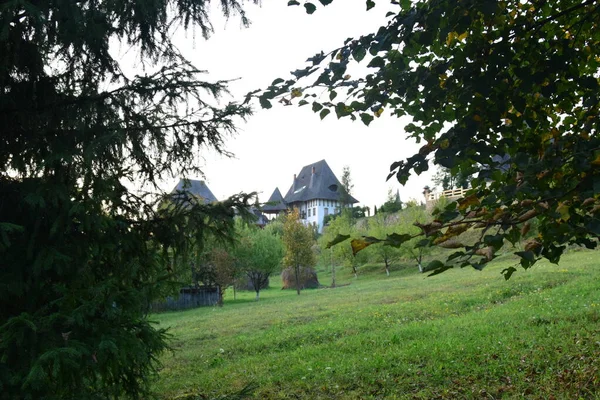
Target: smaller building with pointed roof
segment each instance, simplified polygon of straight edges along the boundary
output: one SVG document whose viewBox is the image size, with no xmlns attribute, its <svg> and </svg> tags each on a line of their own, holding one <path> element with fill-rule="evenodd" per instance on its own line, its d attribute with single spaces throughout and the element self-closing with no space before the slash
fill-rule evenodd
<svg viewBox="0 0 600 400">
<path fill-rule="evenodd" d="M 171 192 L 174 200 L 185 199 L 184 194 L 192 195 L 201 200 L 206 204 L 219 201 L 214 195 L 203 180 L 181 179 L 180 180 L 173 190 Z"/>
<path fill-rule="evenodd" d="M 279 189 L 280 188 L 276 188 L 265 205 L 261 208 L 263 212 L 269 214 L 278 214 L 286 210 L 287 210 L 287 206 L 281 193 Z"/>
</svg>

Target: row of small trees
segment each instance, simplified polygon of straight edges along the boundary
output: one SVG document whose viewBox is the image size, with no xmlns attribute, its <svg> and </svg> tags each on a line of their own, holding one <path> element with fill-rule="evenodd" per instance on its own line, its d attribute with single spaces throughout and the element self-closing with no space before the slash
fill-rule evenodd
<svg viewBox="0 0 600 400">
<path fill-rule="evenodd" d="M 319 246 L 321 250 L 321 261 L 325 264 L 331 264 L 333 275 L 336 264 L 351 268 L 356 277 L 358 273 L 358 266 L 370 262 L 384 264 L 385 273 L 389 276 L 392 265 L 402 259 L 412 260 L 422 273 L 422 259 L 431 250 L 427 247 L 414 247 L 423 238 L 416 237 L 403 243 L 400 247 L 378 244 L 369 247 L 354 255 L 352 247 L 346 244 L 339 245 L 326 249 L 328 244 L 339 235 L 349 235 L 353 238 L 368 237 L 385 237 L 391 234 L 400 234 L 417 235 L 421 230 L 415 224 L 423 224 L 432 221 L 432 215 L 426 211 L 425 207 L 414 202 L 408 202 L 403 209 L 397 212 L 379 212 L 374 216 L 355 223 L 349 212 L 344 212 L 330 222 L 323 234 L 319 239 Z"/>
<path fill-rule="evenodd" d="M 315 256 L 312 250 L 313 238 L 313 230 L 300 222 L 297 210 L 295 210 L 261 228 L 240 218 L 236 221 L 233 234 L 234 240 L 220 240 L 214 237 L 197 245 L 198 251 L 196 259 L 188 270 L 186 265 L 179 265 L 179 273 L 183 282 L 191 282 L 195 285 L 201 284 L 220 287 L 220 305 L 223 300 L 223 294 L 227 288 L 233 288 L 235 297 L 236 287 L 253 288 L 258 302 L 261 289 L 268 287 L 269 277 L 283 268 L 292 268 L 295 279 L 295 285 L 299 295 L 301 286 L 299 281 L 303 268 L 315 266 Z"/>
</svg>

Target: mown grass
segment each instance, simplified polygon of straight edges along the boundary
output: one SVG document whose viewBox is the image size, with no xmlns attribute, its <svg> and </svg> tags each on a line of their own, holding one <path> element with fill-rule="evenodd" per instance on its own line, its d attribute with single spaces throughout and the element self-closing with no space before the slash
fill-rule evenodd
<svg viewBox="0 0 600 400">
<path fill-rule="evenodd" d="M 501 270 L 518 262 L 509 256 L 493 263 L 481 272 L 470 269 L 452 270 L 436 277 L 426 278 L 413 267 L 399 267 L 387 278 L 380 266 L 364 266 L 358 279 L 354 279 L 348 270 L 338 270 L 338 283 L 351 283 L 339 288 L 306 290 L 299 297 L 292 291 L 281 291 L 278 279 L 272 279 L 271 288 L 261 293 L 261 301 L 253 302 L 253 293 L 240 293 L 235 301 L 229 293 L 223 308 L 204 308 L 181 312 L 154 315 L 154 319 L 171 329 L 174 351 L 163 357 L 164 367 L 154 387 L 161 398 L 176 398 L 191 394 L 214 396 L 238 390 L 249 382 L 256 382 L 255 399 L 377 399 L 488 398 L 579 399 L 600 398 L 600 260 L 598 252 L 578 251 L 564 256 L 559 267 L 542 261 L 529 271 L 520 270 L 507 282 L 500 274 Z M 331 281 L 328 272 L 320 270 L 320 283 L 327 284 Z"/>
</svg>

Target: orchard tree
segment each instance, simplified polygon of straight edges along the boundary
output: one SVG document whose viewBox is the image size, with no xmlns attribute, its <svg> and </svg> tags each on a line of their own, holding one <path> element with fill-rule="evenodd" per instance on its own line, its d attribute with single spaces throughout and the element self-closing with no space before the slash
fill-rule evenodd
<svg viewBox="0 0 600 400">
<path fill-rule="evenodd" d="M 427 211 L 424 206 L 422 206 L 413 201 L 408 201 L 406 206 L 399 215 L 400 218 L 398 224 L 400 227 L 399 232 L 411 235 L 411 238 L 401 244 L 400 249 L 401 254 L 404 258 L 408 258 L 414 260 L 419 268 L 419 272 L 423 273 L 425 269 L 423 265 L 423 258 L 431 253 L 432 249 L 427 239 L 423 239 L 419 234 L 421 230 L 420 226 L 426 226 L 432 222 L 433 218 Z"/>
<path fill-rule="evenodd" d="M 131 190 L 142 181 L 156 193 L 161 179 L 199 173 L 201 149 L 211 149 L 224 155 L 223 136 L 235 133 L 235 123 L 250 114 L 247 105 L 214 101 L 226 93 L 227 83 L 203 81 L 203 73 L 181 56 L 171 39 L 176 28 L 197 29 L 207 38 L 212 30 L 208 17 L 209 0 L 82 1 L 3 1 L 0 9 L 0 185 L 0 391 L 3 398 L 47 399 L 149 398 L 147 381 L 156 370 L 159 354 L 167 347 L 165 330 L 154 327 L 146 317 L 149 302 L 164 292 L 164 282 L 174 281 L 174 259 L 187 259 L 206 235 L 231 236 L 235 207 L 244 214 L 249 197 L 243 194 L 221 203 L 207 205 L 192 198 L 173 207 L 158 208 L 160 197 Z M 128 75 L 115 57 L 115 46 L 125 46 L 143 67 L 136 76 Z M 247 24 L 240 0 L 220 0 L 225 16 L 236 14 Z"/>
<path fill-rule="evenodd" d="M 235 261 L 231 253 L 231 251 L 223 246 L 215 246 L 210 249 L 207 255 L 206 263 L 204 265 L 205 271 L 208 272 L 208 280 L 205 284 L 218 286 L 219 292 L 218 306 L 223 306 L 223 297 L 226 290 L 229 286 L 234 286 L 237 271 Z"/>
<path fill-rule="evenodd" d="M 256 301 L 258 301 L 261 289 L 267 285 L 269 277 L 275 272 L 280 269 L 284 253 L 284 249 L 282 241 L 280 237 L 270 230 L 260 228 L 253 224 L 238 223 L 236 224 L 238 240 L 234 247 L 233 251 L 238 270 L 244 273 L 252 284 L 256 294 Z"/>
<path fill-rule="evenodd" d="M 384 237 L 398 231 L 398 220 L 397 216 L 391 216 L 384 213 L 380 213 L 368 220 L 368 235 L 372 237 Z M 386 275 L 390 276 L 390 266 L 399 259 L 401 255 L 400 249 L 386 244 L 379 244 L 368 249 L 369 258 L 384 263 Z"/>
<path fill-rule="evenodd" d="M 539 235 L 526 243 L 524 251 L 517 252 L 522 268 L 529 268 L 542 257 L 556 264 L 569 243 L 596 249 L 600 232 L 600 141 L 598 112 L 600 105 L 598 73 L 600 66 L 600 6 L 596 0 L 426 0 L 415 2 L 404 0 L 392 2 L 393 9 L 377 31 L 346 40 L 341 47 L 309 57 L 307 66 L 294 71 L 291 79 L 279 79 L 258 95 L 263 106 L 268 107 L 271 99 L 282 97 L 288 103 L 309 104 L 323 119 L 332 112 L 339 118 L 360 119 L 366 126 L 385 114 L 397 117 L 409 117 L 411 121 L 405 128 L 406 134 L 421 143 L 419 151 L 407 159 L 392 162 L 388 177 L 405 184 L 411 174 L 427 171 L 431 162 L 451 170 L 474 176 L 468 195 L 457 203 L 452 203 L 429 224 L 422 226 L 422 233 L 431 244 L 442 244 L 471 228 L 480 230 L 480 241 L 455 252 L 446 261 L 433 264 L 435 274 L 456 266 L 471 266 L 480 269 L 508 242 L 515 243 L 522 238 L 533 218 L 539 221 Z M 312 1 L 304 1 L 304 9 L 311 14 L 319 9 Z M 350 65 L 357 63 L 366 66 L 350 75 L 347 71 Z M 516 269 L 512 267 L 502 271 L 507 280 Z M 317 97 L 323 86 L 329 92 L 326 98 Z M 375 6 L 378 0 L 366 0 L 367 10 Z"/>
<path fill-rule="evenodd" d="M 299 219 L 298 209 L 294 209 L 285 216 L 283 228 L 283 242 L 285 249 L 284 267 L 293 267 L 296 285 L 297 293 L 300 296 L 300 278 L 303 268 L 311 268 L 315 266 L 316 262 L 314 253 L 312 249 L 313 241 L 313 235 L 312 230 L 309 226 L 305 226 Z"/>
<path fill-rule="evenodd" d="M 322 255 L 329 253 L 329 260 L 332 265 L 332 274 L 335 275 L 335 265 L 340 264 L 346 267 L 350 267 L 356 279 L 358 276 L 358 266 L 367 261 L 367 255 L 362 253 L 357 256 L 350 247 L 344 246 L 337 246 L 333 247 L 327 246 L 330 242 L 341 236 L 348 238 L 358 238 L 367 232 L 359 232 L 349 212 L 345 212 L 330 221 L 329 225 L 325 228 L 322 235 L 319 240 L 321 249 L 330 249 L 330 252 L 322 251 Z"/>
</svg>

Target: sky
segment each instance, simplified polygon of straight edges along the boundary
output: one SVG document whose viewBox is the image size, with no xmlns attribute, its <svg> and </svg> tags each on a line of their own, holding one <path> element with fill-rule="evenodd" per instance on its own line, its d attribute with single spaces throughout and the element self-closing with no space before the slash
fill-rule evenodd
<svg viewBox="0 0 600 400">
<path fill-rule="evenodd" d="M 299 173 L 303 166 L 325 159 L 340 180 L 344 165 L 350 168 L 354 197 L 359 200 L 359 205 L 371 206 L 384 204 L 389 188 L 395 193 L 398 188 L 403 202 L 412 198 L 422 200 L 422 187 L 431 184 L 431 172 L 411 178 L 406 186 L 402 186 L 393 178 L 386 183 L 390 163 L 410 157 L 420 147 L 402 130 L 408 121 L 384 114 L 366 127 L 359 121 L 352 121 L 346 118 L 338 120 L 333 113 L 322 121 L 309 107 L 285 106 L 274 102 L 272 109 L 264 110 L 256 103 L 254 115 L 245 123 L 240 123 L 238 134 L 226 140 L 226 149 L 234 154 L 234 158 L 227 158 L 208 152 L 204 155 L 204 177 L 189 176 L 190 179 L 204 179 L 218 200 L 240 192 L 258 192 L 260 201 L 266 201 L 277 186 L 284 196 L 292 183 L 293 175 Z M 305 67 L 305 60 L 322 50 L 326 52 L 342 45 L 345 39 L 373 32 L 386 21 L 385 14 L 391 6 L 381 3 L 367 13 L 364 0 L 337 0 L 325 8 L 315 1 L 319 9 L 309 16 L 302 7 L 288 7 L 285 0 L 264 0 L 260 6 L 246 4 L 247 14 L 253 24 L 245 29 L 234 16 L 226 21 L 216 8 L 211 16 L 215 32 L 206 42 L 198 32 L 179 32 L 175 42 L 182 52 L 196 67 L 208 71 L 207 79 L 238 79 L 230 85 L 232 100 L 242 99 L 251 90 L 267 87 L 275 78 L 291 78 L 290 71 Z M 169 190 L 177 184 L 177 179 L 164 182 L 165 190 Z"/>
</svg>

